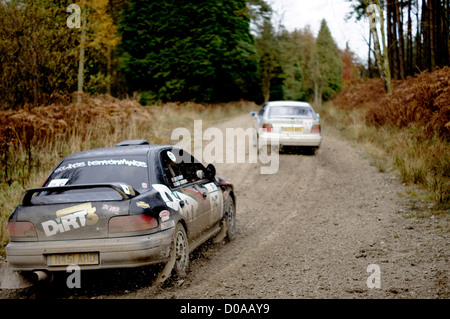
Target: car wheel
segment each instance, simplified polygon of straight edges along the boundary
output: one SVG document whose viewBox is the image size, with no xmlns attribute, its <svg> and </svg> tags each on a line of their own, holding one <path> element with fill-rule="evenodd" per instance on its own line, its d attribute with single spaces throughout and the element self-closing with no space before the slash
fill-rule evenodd
<svg viewBox="0 0 450 319">
<path fill-rule="evenodd" d="M 183 279 L 186 275 L 189 263 L 189 253 L 188 242 L 186 232 L 182 224 L 178 223 L 175 229 L 168 261 L 157 277 L 156 282 L 161 284 L 165 282 L 168 278 L 176 280 L 179 279 Z"/>
<path fill-rule="evenodd" d="M 236 236 L 236 214 L 235 207 L 233 199 L 231 197 L 225 202 L 224 207 L 224 215 L 221 221 L 221 228 L 218 234 L 213 238 L 213 243 L 217 244 L 223 242 L 224 240 L 228 241 L 232 241 Z"/>
<path fill-rule="evenodd" d="M 185 278 L 189 262 L 189 253 L 187 236 L 184 227 L 180 224 L 178 224 L 175 232 L 171 254 L 174 253 L 175 255 L 174 274 L 177 279 Z"/>
<path fill-rule="evenodd" d="M 227 230 L 226 238 L 230 241 L 236 238 L 236 214 L 234 200 L 230 197 L 227 202 L 225 206 L 224 217 L 224 223 L 226 224 Z"/>
</svg>

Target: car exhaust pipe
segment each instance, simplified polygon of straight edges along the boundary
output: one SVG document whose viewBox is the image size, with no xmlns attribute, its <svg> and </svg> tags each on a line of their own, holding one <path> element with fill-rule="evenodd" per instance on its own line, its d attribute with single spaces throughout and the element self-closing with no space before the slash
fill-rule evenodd
<svg viewBox="0 0 450 319">
<path fill-rule="evenodd" d="M 53 275 L 52 274 L 45 271 L 33 271 L 33 281 L 37 282 L 40 281 L 50 281 L 53 279 Z"/>
</svg>

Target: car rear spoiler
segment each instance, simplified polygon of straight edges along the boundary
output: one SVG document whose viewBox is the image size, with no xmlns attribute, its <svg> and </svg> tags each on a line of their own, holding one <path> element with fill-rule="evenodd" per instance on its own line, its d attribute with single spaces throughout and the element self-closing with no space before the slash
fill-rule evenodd
<svg viewBox="0 0 450 319">
<path fill-rule="evenodd" d="M 36 188 L 30 189 L 25 192 L 21 199 L 20 204 L 22 206 L 32 206 L 31 199 L 35 193 L 44 192 L 53 192 L 51 191 L 60 192 L 70 190 L 82 189 L 103 188 L 110 188 L 114 190 L 121 195 L 124 200 L 131 198 L 139 194 L 131 186 L 123 183 L 97 183 L 93 184 L 78 184 L 72 185 L 56 186 Z"/>
</svg>

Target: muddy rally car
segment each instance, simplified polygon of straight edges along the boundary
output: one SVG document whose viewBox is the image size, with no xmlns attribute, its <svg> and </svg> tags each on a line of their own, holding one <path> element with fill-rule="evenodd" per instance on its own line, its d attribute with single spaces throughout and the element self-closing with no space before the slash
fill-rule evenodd
<svg viewBox="0 0 450 319">
<path fill-rule="evenodd" d="M 155 264 L 166 264 L 157 280 L 163 281 L 170 277 L 184 277 L 188 266 L 189 253 L 201 244 L 212 238 L 220 241 L 225 239 L 232 240 L 235 236 L 235 199 L 232 184 L 224 178 L 218 177 L 212 164 L 205 167 L 186 151 L 175 146 L 163 145 L 151 145 L 145 140 L 123 141 L 114 147 L 91 150 L 69 155 L 54 169 L 41 187 L 26 191 L 18 205 L 10 217 L 8 225 L 10 241 L 6 248 L 9 271 L 24 278 L 36 280 L 48 277 L 52 272 L 65 271 L 69 265 L 77 265 L 82 270 L 137 267 Z"/>
</svg>

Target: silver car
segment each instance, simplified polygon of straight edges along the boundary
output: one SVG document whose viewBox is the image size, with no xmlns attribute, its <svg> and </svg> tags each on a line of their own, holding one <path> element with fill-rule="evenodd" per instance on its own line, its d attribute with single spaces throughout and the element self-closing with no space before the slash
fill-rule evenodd
<svg viewBox="0 0 450 319">
<path fill-rule="evenodd" d="M 272 101 L 265 103 L 259 112 L 251 112 L 251 116 L 255 117 L 254 124 L 255 131 L 254 140 L 254 145 L 257 145 L 258 150 L 265 146 L 269 146 L 282 148 L 284 146 L 301 146 L 308 147 L 315 151 L 321 146 L 322 138 L 319 116 L 309 103 L 294 101 Z"/>
</svg>

